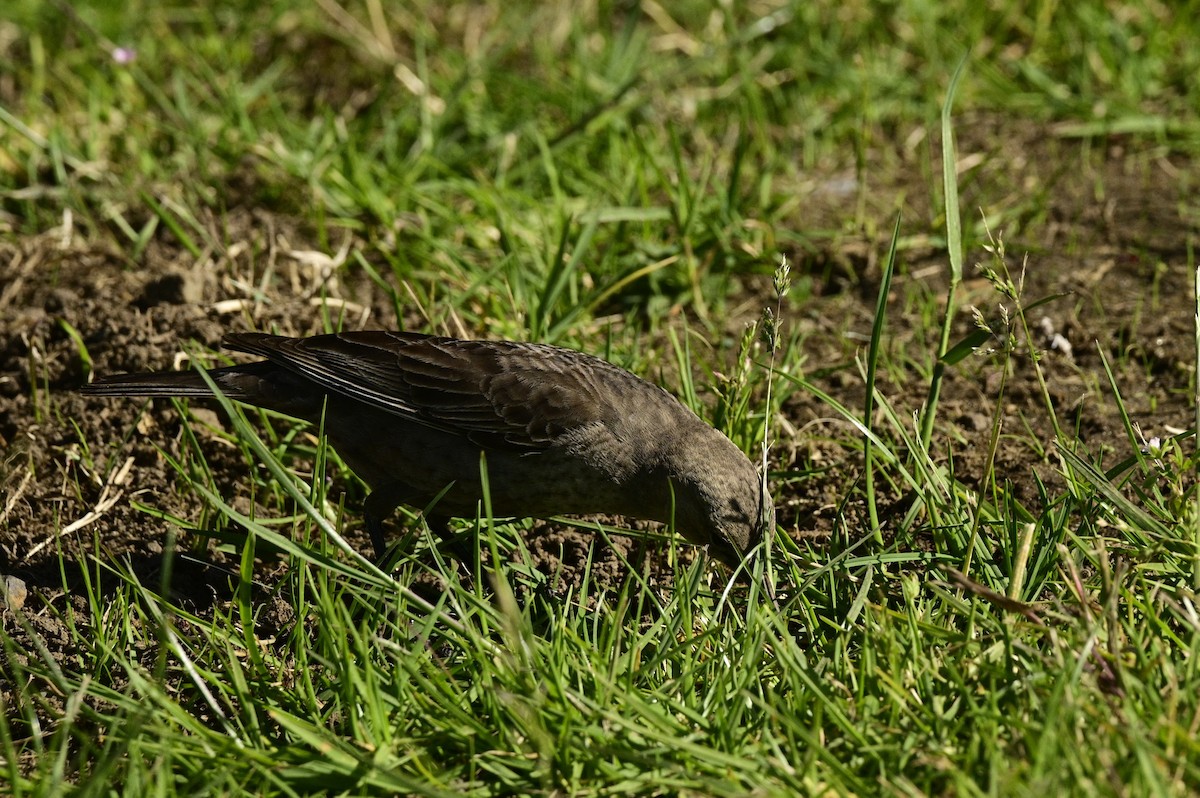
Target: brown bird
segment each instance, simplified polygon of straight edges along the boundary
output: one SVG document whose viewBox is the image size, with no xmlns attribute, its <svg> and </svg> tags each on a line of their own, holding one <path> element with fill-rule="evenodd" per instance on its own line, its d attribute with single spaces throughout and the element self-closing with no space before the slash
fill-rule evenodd
<svg viewBox="0 0 1200 798">
<path fill-rule="evenodd" d="M 207 371 L 216 385 L 230 398 L 319 424 L 323 415 L 329 442 L 372 490 L 365 503 L 366 523 L 378 556 L 384 553 L 382 520 L 402 504 L 423 508 L 438 498 L 435 511 L 438 515 L 475 517 L 481 500 L 480 453 L 485 453 L 490 497 L 494 517 L 609 514 L 666 522 L 674 518 L 679 531 L 734 568 L 773 527 L 774 510 L 765 482 L 744 453 L 663 389 L 599 358 L 556 346 L 521 342 L 464 340 L 405 332 L 365 331 L 294 338 L 256 333 L 227 334 L 225 348 L 261 356 L 266 360 Z M 212 397 L 211 390 L 198 372 L 156 372 L 105 377 L 80 389 L 85 394 L 134 397 Z"/>
</svg>

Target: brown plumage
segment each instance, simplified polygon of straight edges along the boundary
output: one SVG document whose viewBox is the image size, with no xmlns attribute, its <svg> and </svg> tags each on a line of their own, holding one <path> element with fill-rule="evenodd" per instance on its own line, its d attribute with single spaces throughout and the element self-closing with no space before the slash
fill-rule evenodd
<svg viewBox="0 0 1200 798">
<path fill-rule="evenodd" d="M 326 432 L 333 447 L 372 490 L 366 504 L 367 525 L 378 554 L 383 552 L 382 520 L 401 504 L 424 508 L 449 486 L 433 511 L 441 515 L 475 517 L 481 497 L 480 452 L 485 452 L 492 509 L 496 517 L 607 513 L 666 522 L 673 514 L 680 533 L 735 566 L 773 525 L 773 506 L 756 468 L 736 446 L 664 390 L 598 358 L 556 346 L 505 341 L 480 341 L 383 331 L 342 333 L 298 339 L 250 332 L 225 336 L 224 347 L 257 355 L 266 360 L 208 371 L 217 386 L 232 399 L 318 423 L 324 408 Z M 198 372 L 158 372 L 102 378 L 80 390 L 91 395 L 151 397 L 208 397 L 212 393 Z"/>
</svg>

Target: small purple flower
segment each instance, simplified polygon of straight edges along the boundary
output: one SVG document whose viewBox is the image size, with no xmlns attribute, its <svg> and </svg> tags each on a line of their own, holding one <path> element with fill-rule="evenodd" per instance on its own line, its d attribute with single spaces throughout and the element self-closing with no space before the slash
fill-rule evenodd
<svg viewBox="0 0 1200 798">
<path fill-rule="evenodd" d="M 136 52 L 134 49 L 121 46 L 114 48 L 111 53 L 112 60 L 120 65 L 126 65 L 134 61 L 136 57 Z"/>
</svg>

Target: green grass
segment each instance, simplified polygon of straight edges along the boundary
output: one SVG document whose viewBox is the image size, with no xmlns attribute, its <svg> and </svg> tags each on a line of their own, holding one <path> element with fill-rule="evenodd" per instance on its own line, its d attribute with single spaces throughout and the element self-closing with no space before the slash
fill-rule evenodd
<svg viewBox="0 0 1200 798">
<path fill-rule="evenodd" d="M 992 245 L 993 301 L 1012 313 L 986 369 L 1040 368 L 1025 312 L 1042 298 L 1017 291 L 1016 262 L 987 232 L 1031 233 L 1047 220 L 1047 195 L 1008 183 L 1003 163 L 956 172 L 951 130 L 978 152 L 1005 153 L 958 119 L 999 118 L 1056 131 L 1056 146 L 1086 164 L 1110 135 L 1190 162 L 1200 147 L 1196 10 L 1155 3 L 1101 4 L 798 3 L 517 5 L 231 3 L 207 5 L 13 2 L 0 15 L 0 230 L 17 240 L 62 228 L 137 265 L 155 248 L 192 263 L 231 252 L 252 209 L 287 224 L 291 247 L 334 253 L 351 242 L 335 272 L 343 284 L 369 285 L 400 320 L 423 319 L 426 327 L 578 345 L 668 386 L 755 456 L 767 425 L 779 452 L 789 397 L 818 396 L 830 421 L 805 433 L 835 446 L 844 470 L 800 459 L 773 470 L 776 497 L 833 473 L 834 519 L 828 541 L 776 535 L 772 565 L 780 607 L 665 547 L 666 583 L 636 572 L 615 586 L 590 573 L 568 591 L 520 557 L 524 525 L 478 520 L 480 546 L 466 579 L 422 540 L 386 574 L 353 552 L 326 474 L 353 483 L 338 458 L 277 418 L 236 419 L 230 436 L 253 474 L 254 518 L 217 488 L 193 424 L 186 427 L 176 490 L 203 498 L 202 513 L 163 525 L 204 529 L 235 557 L 229 598 L 201 612 L 178 598 L 168 555 L 157 584 L 76 532 L 91 557 L 61 580 L 80 600 L 26 608 L 55 615 L 72 634 L 67 659 L 21 643 L 40 634 L 22 613 L 11 613 L 0 637 L 0 683 L 13 702 L 0 707 L 0 781 L 11 793 L 208 794 L 1186 795 L 1200 790 L 1200 517 L 1194 440 L 1140 441 L 1113 370 L 1095 378 L 1128 432 L 1128 457 L 1080 444 L 1042 385 L 1034 409 L 1060 433 L 1040 440 L 1005 415 L 1004 394 L 988 396 L 986 447 L 1005 435 L 1024 437 L 1057 482 L 1027 471 L 962 474 L 936 401 L 953 357 L 955 292 L 910 283 L 867 304 L 877 324 L 831 319 L 812 295 L 825 283 L 816 254 L 865 238 L 888 281 L 928 248 L 955 266 L 942 276 L 956 288 L 966 254 Z M 832 328 L 870 332 L 855 361 L 808 363 L 801 317 L 809 310 Z M 918 373 L 925 416 L 879 387 Z M 780 305 L 768 286 L 784 253 L 796 263 L 791 294 Z M 773 307 L 781 343 L 773 361 L 760 338 L 763 308 Z M 122 441 L 80 440 L 99 474 Z M 858 381 L 855 399 L 832 395 L 820 378 L 828 370 Z M 264 580 L 254 553 L 284 551 L 290 568 Z M 55 418 L 54 395 L 35 379 L 38 420 Z M 1041 506 L 1024 506 L 1013 483 L 1035 481 Z M 270 255 L 250 251 L 250 275 L 262 280 Z M 277 600 L 291 610 L 290 623 L 264 618 Z M 85 359 L 88 332 L 63 324 Z M 111 58 L 117 44 L 137 53 L 130 65 Z M 951 76 L 967 56 L 950 105 Z"/>
</svg>

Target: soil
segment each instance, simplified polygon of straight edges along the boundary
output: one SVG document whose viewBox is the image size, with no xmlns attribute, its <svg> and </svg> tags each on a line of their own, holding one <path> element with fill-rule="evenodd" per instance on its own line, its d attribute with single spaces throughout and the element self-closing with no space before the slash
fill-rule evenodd
<svg viewBox="0 0 1200 798">
<path fill-rule="evenodd" d="M 322 332 L 321 301 L 348 327 L 411 327 L 418 318 L 399 318 L 371 282 L 345 279 L 301 223 L 234 204 L 223 224 L 224 250 L 196 258 L 163 232 L 135 259 L 102 235 L 61 228 L 0 243 L 0 572 L 23 581 L 26 628 L 0 609 L 10 633 L 19 638 L 35 630 L 55 655 L 69 656 L 59 614 L 46 608 L 81 602 L 79 576 L 93 558 L 125 563 L 146 584 L 155 584 L 170 535 L 190 554 L 174 563 L 176 598 L 201 615 L 231 600 L 236 559 L 189 530 L 207 522 L 202 497 L 182 490 L 167 456 L 190 462 L 180 409 L 169 402 L 110 401 L 82 397 L 71 390 L 95 374 L 177 367 L 194 346 L 215 347 L 225 331 L 263 329 L 298 335 Z M 1188 255 L 1199 217 L 1189 190 L 1198 174 L 1194 162 L 1117 139 L 1085 149 L 1049 130 L 1011 129 L 980 119 L 961 135 L 963 202 L 967 225 L 979 218 L 976 207 L 1014 209 L 1004 242 L 1017 279 L 1025 258 L 1023 301 L 1060 294 L 1030 317 L 1054 409 L 1064 429 L 1109 463 L 1125 458 L 1132 447 L 1104 372 L 1104 359 L 1112 366 L 1125 408 L 1147 438 L 1188 429 L 1194 421 L 1193 300 Z M 841 179 L 808 188 L 805 218 L 845 232 L 790 251 L 797 287 L 783 312 L 784 333 L 801 335 L 813 382 L 851 409 L 863 406 L 863 383 L 854 364 L 870 334 L 886 238 L 861 229 L 890 230 L 893 207 L 866 208 L 876 223 L 852 230 L 838 225 L 855 214 L 858 193 L 820 189 Z M 825 403 L 797 390 L 786 398 L 772 458 L 779 521 L 793 536 L 823 541 L 839 529 L 857 539 L 859 457 L 844 443 L 854 438 Z M 925 402 L 935 325 L 913 312 L 945 293 L 945 254 L 936 248 L 930 235 L 909 236 L 888 305 L 887 361 L 909 365 L 880 374 L 880 390 L 903 417 Z M 1036 514 L 1040 500 L 1033 474 L 1049 485 L 1061 484 L 1052 449 L 1054 433 L 1033 362 L 1022 343 L 1011 362 L 1000 401 L 1005 424 L 995 464 L 1019 501 Z M 966 484 L 978 486 L 987 469 L 987 445 L 1004 372 L 999 356 L 975 355 L 948 369 L 934 446 Z M 617 536 L 611 546 L 587 531 L 539 520 L 527 535 L 526 548 L 555 591 L 577 585 L 590 561 L 590 578 L 603 586 L 625 578 L 625 558 L 649 570 L 661 568 L 661 544 Z M 241 509 L 249 509 L 247 458 L 228 438 L 229 423 L 217 412 L 192 404 L 214 491 Z M 867 197 L 905 197 L 904 219 L 932 219 L 929 180 L 912 153 L 890 153 L 863 173 L 891 175 L 861 189 Z M 973 267 L 991 256 L 969 251 L 955 339 L 972 332 L 972 304 L 994 322 L 1013 304 Z M 353 479 L 337 479 L 328 492 L 334 502 L 345 496 L 348 537 L 366 553 L 370 549 L 357 517 L 365 491 Z M 743 307 L 760 308 L 770 295 L 770 278 L 746 278 Z M 266 598 L 287 562 L 268 558 L 256 572 Z M 185 521 L 183 530 L 139 508 L 142 504 Z M 287 611 L 263 613 L 283 627 L 295 621 Z M 736 341 L 746 319 L 730 318 L 727 330 Z M 902 514 L 907 506 L 898 494 L 891 508 Z"/>
</svg>

